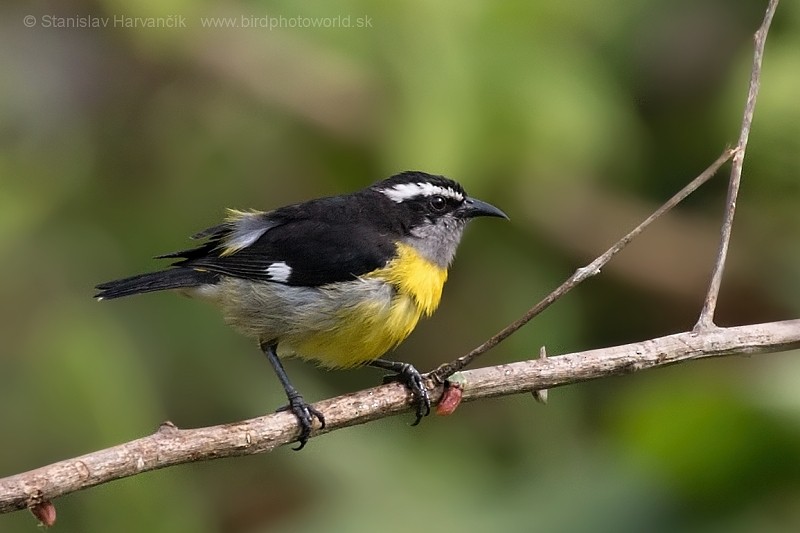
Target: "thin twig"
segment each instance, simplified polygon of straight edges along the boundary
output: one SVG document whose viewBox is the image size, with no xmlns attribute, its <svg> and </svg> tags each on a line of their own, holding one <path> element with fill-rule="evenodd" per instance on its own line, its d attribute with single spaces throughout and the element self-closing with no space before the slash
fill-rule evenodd
<svg viewBox="0 0 800 533">
<path fill-rule="evenodd" d="M 741 178 L 744 159 L 755 108 L 756 101 L 760 85 L 761 69 L 766 39 L 779 0 L 770 0 L 762 24 L 754 36 L 754 55 L 748 92 L 739 138 L 732 164 L 731 172 L 724 216 L 721 231 L 720 244 L 707 294 L 695 329 L 715 328 L 714 317 L 731 235 L 733 221 Z"/>
<path fill-rule="evenodd" d="M 0 514 L 38 505 L 63 495 L 111 481 L 179 464 L 267 452 L 294 441 L 298 435 L 296 418 L 286 411 L 220 426 L 183 430 L 167 422 L 153 435 L 23 473 L 0 479 Z M 748 355 L 800 348 L 800 319 L 722 329 L 681 333 L 637 343 L 466 371 L 458 375 L 465 401 L 542 390 L 615 375 L 620 375 L 702 358 L 732 355 Z M 393 383 L 324 401 L 314 405 L 325 414 L 326 429 L 314 431 L 316 435 L 390 416 L 411 409 L 414 399 L 404 386 Z M 436 403 L 441 396 L 443 387 L 439 386 L 429 392 Z"/>
<path fill-rule="evenodd" d="M 665 203 L 635 228 L 619 240 L 605 252 L 585 267 L 577 269 L 566 281 L 530 309 L 521 317 L 507 326 L 480 345 L 457 359 L 439 366 L 428 375 L 435 383 L 443 383 L 448 377 L 464 368 L 481 355 L 491 349 L 518 330 L 560 298 L 586 279 L 599 273 L 602 267 L 607 263 L 653 222 L 669 211 L 712 177 L 722 165 L 734 155 L 735 151 L 727 148 L 709 167 Z"/>
</svg>

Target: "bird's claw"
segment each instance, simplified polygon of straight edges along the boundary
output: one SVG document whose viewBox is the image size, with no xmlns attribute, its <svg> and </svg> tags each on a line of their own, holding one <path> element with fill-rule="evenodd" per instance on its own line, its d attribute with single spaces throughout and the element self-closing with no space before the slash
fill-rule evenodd
<svg viewBox="0 0 800 533">
<path fill-rule="evenodd" d="M 306 444 L 311 434 L 315 418 L 319 420 L 321 429 L 325 428 L 326 422 L 323 414 L 311 405 L 305 402 L 302 396 L 298 394 L 289 397 L 289 404 L 278 409 L 278 411 L 291 411 L 297 419 L 300 431 L 297 441 L 300 444 L 292 450 L 300 451 Z"/>
<path fill-rule="evenodd" d="M 423 417 L 429 415 L 431 410 L 431 401 L 427 389 L 425 385 L 423 376 L 413 365 L 404 362 L 396 374 L 384 377 L 384 383 L 395 382 L 399 382 L 406 386 L 411 392 L 414 398 L 414 402 L 416 409 L 416 420 L 410 425 L 414 426 L 418 425 Z"/>
</svg>

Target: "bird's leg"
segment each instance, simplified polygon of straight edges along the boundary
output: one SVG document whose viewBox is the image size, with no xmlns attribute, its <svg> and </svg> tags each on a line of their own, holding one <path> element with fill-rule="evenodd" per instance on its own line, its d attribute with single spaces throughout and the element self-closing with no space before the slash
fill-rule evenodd
<svg viewBox="0 0 800 533">
<path fill-rule="evenodd" d="M 325 428 L 325 419 L 323 414 L 305 401 L 302 396 L 294 387 L 291 383 L 276 352 L 277 343 L 271 342 L 265 342 L 263 340 L 260 344 L 261 349 L 267 357 L 274 370 L 286 393 L 289 402 L 287 406 L 281 407 L 278 411 L 289 410 L 297 417 L 300 428 L 300 433 L 298 439 L 299 446 L 292 449 L 297 450 L 302 449 L 305 445 L 309 438 L 313 427 L 313 420 L 316 416 L 320 423 L 320 428 Z"/>
<path fill-rule="evenodd" d="M 408 363 L 398 362 L 381 359 L 376 359 L 367 364 L 374 367 L 394 372 L 397 374 L 385 377 L 384 382 L 398 381 L 405 385 L 413 393 L 416 410 L 416 419 L 412 426 L 419 424 L 422 418 L 430 413 L 430 398 L 422 376 L 418 370 L 412 365 Z"/>
</svg>

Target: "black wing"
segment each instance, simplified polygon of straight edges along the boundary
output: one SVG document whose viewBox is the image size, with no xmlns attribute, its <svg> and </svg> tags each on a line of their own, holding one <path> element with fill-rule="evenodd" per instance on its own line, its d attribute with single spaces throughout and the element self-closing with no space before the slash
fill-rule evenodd
<svg viewBox="0 0 800 533">
<path fill-rule="evenodd" d="M 216 228 L 208 235 L 212 238 L 200 248 L 168 255 L 185 258 L 174 265 L 217 273 L 237 278 L 277 282 L 295 286 L 318 286 L 336 282 L 350 280 L 384 266 L 395 253 L 395 245 L 390 237 L 376 230 L 365 229 L 365 225 L 352 222 L 337 223 L 304 219 L 274 223 L 249 245 L 230 251 L 230 237 L 235 231 L 235 227 Z"/>
</svg>

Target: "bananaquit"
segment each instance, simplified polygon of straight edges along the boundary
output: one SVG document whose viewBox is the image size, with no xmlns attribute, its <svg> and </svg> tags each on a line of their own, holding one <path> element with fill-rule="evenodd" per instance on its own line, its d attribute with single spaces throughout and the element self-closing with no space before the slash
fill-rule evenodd
<svg viewBox="0 0 800 533">
<path fill-rule="evenodd" d="M 289 398 L 287 408 L 299 419 L 299 449 L 305 445 L 316 417 L 324 428 L 324 415 L 306 402 L 290 382 L 279 357 L 292 356 L 313 360 L 328 368 L 344 368 L 367 364 L 397 373 L 396 378 L 410 387 L 417 404 L 417 422 L 430 411 L 430 403 L 420 373 L 411 365 L 378 358 L 409 336 L 421 316 L 432 314 L 439 304 L 444 282 L 467 221 L 477 216 L 507 217 L 499 208 L 467 196 L 461 185 L 444 177 L 409 170 L 354 193 L 308 201 L 265 212 L 230 210 L 226 221 L 192 236 L 206 241 L 196 248 L 159 256 L 175 260 L 170 268 L 97 285 L 99 300 L 167 289 L 211 301 L 220 307 L 227 323 L 242 333 L 257 339 Z"/>
</svg>

